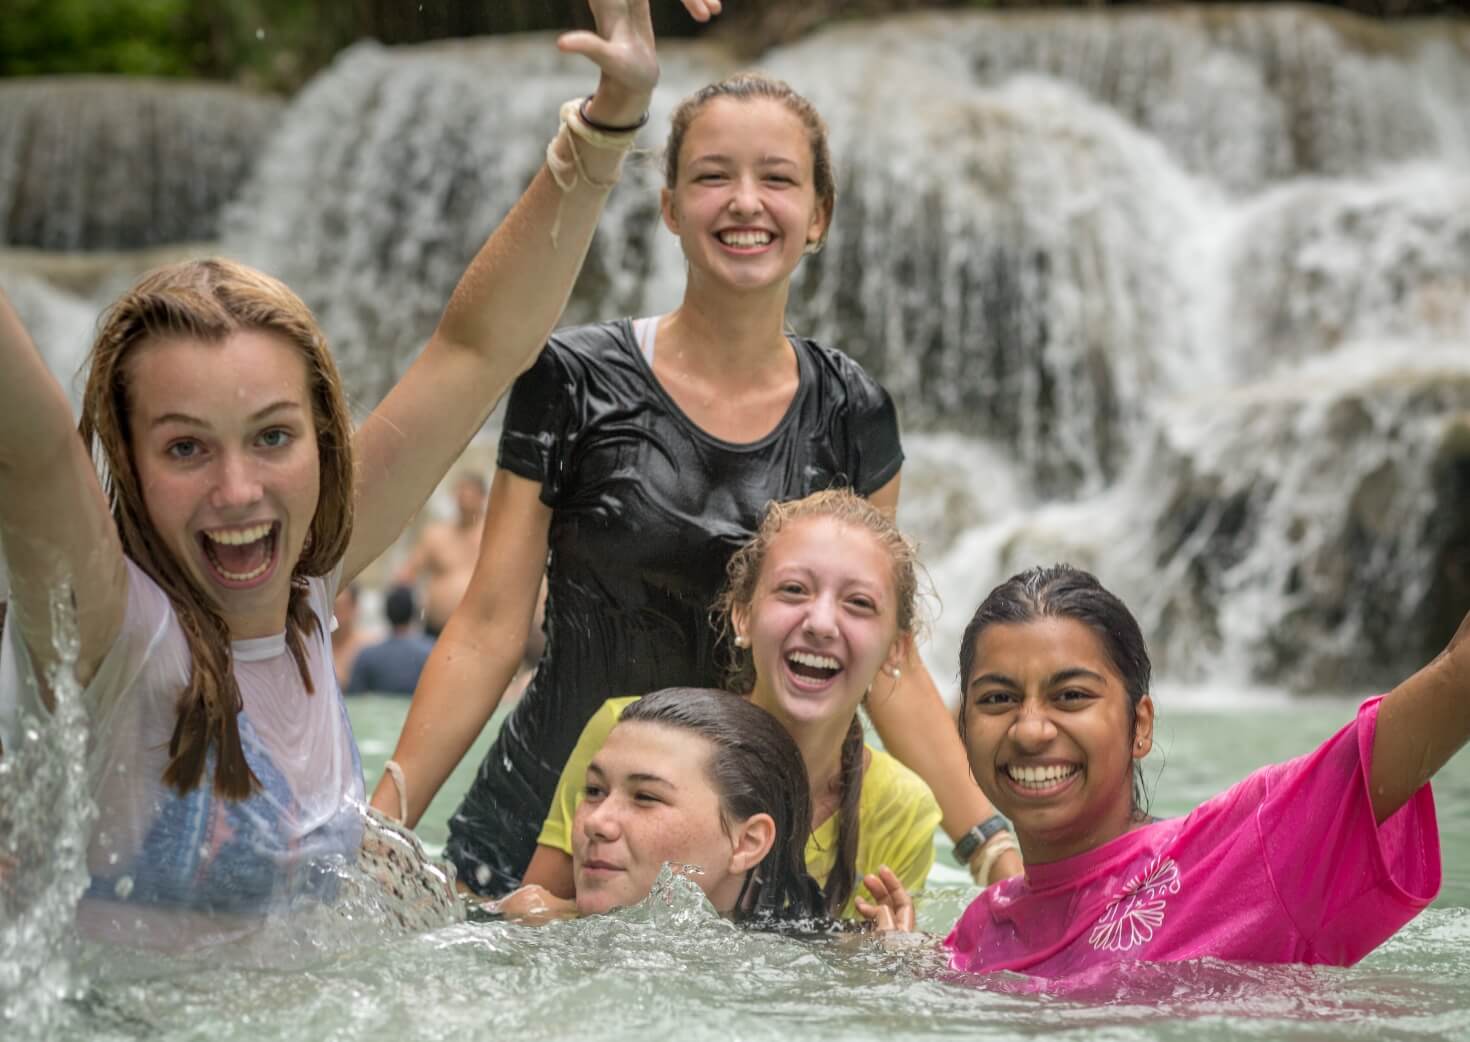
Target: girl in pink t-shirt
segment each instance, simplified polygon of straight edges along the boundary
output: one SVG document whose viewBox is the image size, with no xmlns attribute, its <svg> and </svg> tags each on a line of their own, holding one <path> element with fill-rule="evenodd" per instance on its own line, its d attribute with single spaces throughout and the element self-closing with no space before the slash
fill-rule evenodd
<svg viewBox="0 0 1470 1042">
<path fill-rule="evenodd" d="M 1470 617 L 1462 624 L 1444 653 L 1385 696 L 1366 701 L 1349 724 L 1311 754 L 1261 769 L 1180 819 L 1152 820 L 1140 809 L 1138 763 L 1151 749 L 1154 722 L 1149 659 L 1138 625 L 1126 607 L 1085 571 L 1058 566 L 1021 572 L 991 592 L 966 629 L 960 655 L 964 697 L 958 721 L 973 773 L 986 794 L 1011 821 L 1025 857 L 1027 874 L 988 887 L 967 909 L 944 942 L 953 968 L 967 972 L 1014 971 L 1045 978 L 1072 977 L 1128 961 L 1171 961 L 1209 957 L 1250 962 L 1353 964 L 1389 937 L 1435 898 L 1442 871 L 1433 800 L 1427 781 L 1470 738 Z M 913 915 L 908 896 L 887 873 L 867 880 L 879 903 L 867 910 L 882 928 L 912 929 Z"/>
</svg>

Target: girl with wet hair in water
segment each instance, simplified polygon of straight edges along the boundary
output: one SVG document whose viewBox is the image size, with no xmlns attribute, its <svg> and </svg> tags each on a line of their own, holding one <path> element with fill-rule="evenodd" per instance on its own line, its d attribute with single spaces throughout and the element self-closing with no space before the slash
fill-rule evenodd
<svg viewBox="0 0 1470 1042">
<path fill-rule="evenodd" d="M 336 370 L 319 327 L 300 299 L 270 276 L 226 260 L 187 261 L 150 273 L 108 309 L 92 350 L 80 424 L 73 430 L 69 404 L 3 295 L 0 306 L 0 530 L 13 590 L 0 647 L 0 744 L 13 749 L 24 715 L 46 712 L 58 669 L 74 670 L 93 729 L 87 770 L 99 812 L 87 855 L 92 882 L 78 915 L 90 932 L 135 944 L 178 945 L 232 936 L 259 923 L 261 913 L 304 892 L 327 895 L 325 865 L 352 860 L 363 838 L 361 769 L 334 673 L 329 638 L 332 598 L 394 540 L 540 345 L 564 306 L 607 194 L 658 75 L 646 0 L 590 0 L 599 31 L 568 34 L 560 46 L 594 60 L 603 73 L 595 95 L 567 105 L 543 170 L 466 271 L 423 352 L 359 430 L 353 431 Z M 685 0 L 690 11 L 705 18 L 718 2 Z"/>
<path fill-rule="evenodd" d="M 824 914 L 834 918 L 855 918 L 862 904 L 856 888 L 863 876 L 887 867 L 910 888 L 922 886 L 932 865 L 939 808 L 923 780 L 884 751 L 866 746 L 858 708 L 891 698 L 900 666 L 917 630 L 918 570 L 914 547 L 877 506 L 848 490 L 829 490 L 789 503 L 770 505 L 755 536 L 732 557 L 718 609 L 732 639 L 728 685 L 775 718 L 799 747 L 811 784 L 810 835 L 804 838 L 807 871 L 822 883 Z M 572 823 L 590 762 L 619 716 L 642 704 L 631 697 L 608 701 L 585 728 L 563 774 L 526 879 L 566 898 L 576 884 L 571 871 L 576 839 Z"/>
<path fill-rule="evenodd" d="M 676 688 L 656 692 L 627 706 L 584 768 L 579 800 L 570 823 L 572 895 L 560 897 L 539 886 L 526 885 L 496 906 L 504 916 L 533 921 L 573 914 L 603 913 L 644 899 L 665 863 L 690 874 L 720 913 L 743 923 L 770 924 L 816 919 L 825 913 L 822 891 L 807 871 L 802 852 L 810 830 L 810 796 L 801 751 L 775 718 L 739 696 L 721 690 Z"/>
<path fill-rule="evenodd" d="M 1388 938 L 1435 898 L 1442 878 L 1430 778 L 1470 739 L 1470 616 L 1440 656 L 1385 695 L 1364 701 L 1351 722 L 1312 753 L 1262 769 L 1179 819 L 1153 820 L 1142 803 L 1136 767 L 1153 745 L 1155 714 L 1149 690 L 1150 663 L 1138 625 L 1124 604 L 1084 571 L 1058 566 L 1020 573 L 992 591 L 976 612 L 962 640 L 960 727 L 977 780 L 1012 822 L 1028 863 L 1025 876 L 989 888 L 977 897 L 945 941 L 954 968 L 970 971 L 1010 970 L 1046 978 L 1073 977 L 1128 962 L 1212 958 L 1252 962 L 1351 965 Z M 872 916 L 888 927 L 912 928 L 912 905 L 895 879 L 869 880 L 879 900 Z"/>
<path fill-rule="evenodd" d="M 838 196 L 825 127 L 810 103 L 779 81 L 748 73 L 705 87 L 678 107 L 669 139 L 661 210 L 665 227 L 680 240 L 688 270 L 682 303 L 669 314 L 561 330 L 513 389 L 504 422 L 476 573 L 422 676 L 387 775 L 373 797 L 381 809 L 406 801 L 410 823 L 417 819 L 489 719 L 518 662 L 544 573 L 546 649 L 527 691 L 509 715 L 452 819 L 447 850 L 465 883 L 484 895 L 504 894 L 525 876 L 559 778 L 584 726 L 609 696 L 721 683 L 722 648 L 708 613 L 732 554 L 755 533 L 766 505 L 845 485 L 891 515 L 897 508 L 902 457 L 894 406 L 883 388 L 842 352 L 786 331 L 786 308 L 794 269 L 826 237 Z M 996 827 L 992 809 L 970 779 L 944 704 L 916 655 L 906 652 L 894 690 L 870 707 L 883 744 L 933 787 L 962 857 L 994 879 L 1020 870 L 1013 851 L 988 859 L 980 848 Z"/>
</svg>

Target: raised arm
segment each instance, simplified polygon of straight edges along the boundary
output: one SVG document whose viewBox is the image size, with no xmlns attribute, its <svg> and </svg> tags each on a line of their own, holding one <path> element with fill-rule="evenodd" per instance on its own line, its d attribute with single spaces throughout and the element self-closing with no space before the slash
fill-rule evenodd
<svg viewBox="0 0 1470 1042">
<path fill-rule="evenodd" d="M 865 704 L 886 749 L 927 782 L 943 814 L 942 828 L 955 841 L 996 813 L 971 776 L 967 758 L 952 717 L 917 650 L 911 647 L 901 668 L 900 679 L 891 682 L 880 673 Z M 1021 859 L 1013 850 L 994 859 L 989 879 L 976 881 L 982 885 L 1021 873 Z M 897 512 L 901 478 L 897 476 L 868 498 L 885 511 Z"/>
<path fill-rule="evenodd" d="M 0 540 L 9 570 L 11 589 L 9 612 L 23 637 L 40 679 L 59 658 L 53 646 L 52 598 L 63 586 L 70 590 L 80 637 L 77 669 L 81 683 L 88 681 L 121 626 L 126 596 L 126 575 L 121 546 L 88 451 L 79 438 L 66 396 L 46 367 L 5 294 L 0 292 L 0 461 Z"/>
<path fill-rule="evenodd" d="M 1370 775 L 1371 797 L 1375 815 L 1380 824 L 1397 810 L 1470 740 L 1470 615 L 1466 617 L 1444 651 L 1431 662 L 1395 688 L 1381 702 L 1377 718 Z"/>
<path fill-rule="evenodd" d="M 406 824 L 412 828 L 489 719 L 521 660 L 545 567 L 550 511 L 539 499 L 540 485 L 502 469 L 496 471 L 487 504 L 484 533 L 474 574 L 462 600 L 439 637 L 419 679 L 393 758 L 404 774 L 407 801 Z M 398 793 L 391 778 L 384 776 L 373 794 L 372 805 L 390 817 L 398 814 Z"/>
<path fill-rule="evenodd" d="M 359 474 L 355 531 L 344 561 L 344 582 L 354 577 L 398 536 L 519 372 L 527 366 L 561 316 L 624 153 L 565 136 L 554 147 L 562 162 L 581 168 L 564 192 L 545 166 L 466 269 L 424 351 L 361 428 L 356 439 Z M 600 67 L 602 77 L 585 112 L 596 123 L 617 128 L 636 124 L 645 112 L 658 75 L 648 0 L 589 0 L 598 31 L 568 33 L 557 42 L 561 50 L 586 56 Z M 717 0 L 683 0 L 690 13 L 702 21 L 720 10 Z"/>
</svg>

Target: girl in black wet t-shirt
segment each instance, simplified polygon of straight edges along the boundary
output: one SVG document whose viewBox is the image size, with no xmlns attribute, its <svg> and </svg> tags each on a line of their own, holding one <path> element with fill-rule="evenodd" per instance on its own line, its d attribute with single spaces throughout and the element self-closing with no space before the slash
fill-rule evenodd
<svg viewBox="0 0 1470 1042">
<path fill-rule="evenodd" d="M 394 755 L 412 825 L 489 718 L 519 661 L 545 571 L 545 652 L 530 687 L 505 724 L 450 824 L 448 854 L 471 889 L 494 896 L 515 887 L 524 874 L 561 771 L 585 723 L 607 698 L 678 686 L 716 686 L 722 672 L 710 611 L 732 552 L 753 534 L 766 503 L 846 485 L 889 510 L 897 506 L 902 455 L 894 407 L 885 390 L 842 352 L 784 332 L 792 271 L 825 237 L 837 197 L 824 125 L 810 104 L 779 81 L 746 74 L 706 87 L 679 106 L 669 138 L 661 214 L 689 261 L 682 305 L 665 316 L 562 330 L 515 385 L 509 402 L 475 577 L 428 661 Z M 959 837 L 993 812 L 972 781 L 943 703 L 915 653 L 900 680 L 884 681 L 867 701 L 885 746 L 934 787 L 951 834 Z M 974 861 L 997 879 L 1021 868 L 1014 854 L 988 858 L 972 843 Z M 400 804 L 396 785 L 385 778 L 373 801 L 391 812 Z"/>
</svg>

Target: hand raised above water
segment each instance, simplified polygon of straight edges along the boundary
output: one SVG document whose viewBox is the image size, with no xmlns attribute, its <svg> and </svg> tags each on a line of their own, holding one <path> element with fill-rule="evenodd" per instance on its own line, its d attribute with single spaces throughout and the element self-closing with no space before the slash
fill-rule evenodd
<svg viewBox="0 0 1470 1042">
<path fill-rule="evenodd" d="M 602 76 L 588 113 L 599 122 L 620 126 L 635 124 L 645 110 L 659 73 L 648 0 L 588 0 L 596 22 L 596 31 L 574 31 L 559 36 L 557 43 L 561 51 L 583 55 L 599 66 Z M 721 10 L 721 0 L 683 0 L 684 6 L 697 21 L 707 21 Z"/>
<path fill-rule="evenodd" d="M 904 932 L 913 932 L 916 928 L 915 912 L 912 900 L 895 873 L 885 865 L 880 867 L 879 873 L 865 876 L 864 883 L 875 899 L 871 903 L 859 896 L 855 900 L 856 909 L 879 933 Z"/>
</svg>

